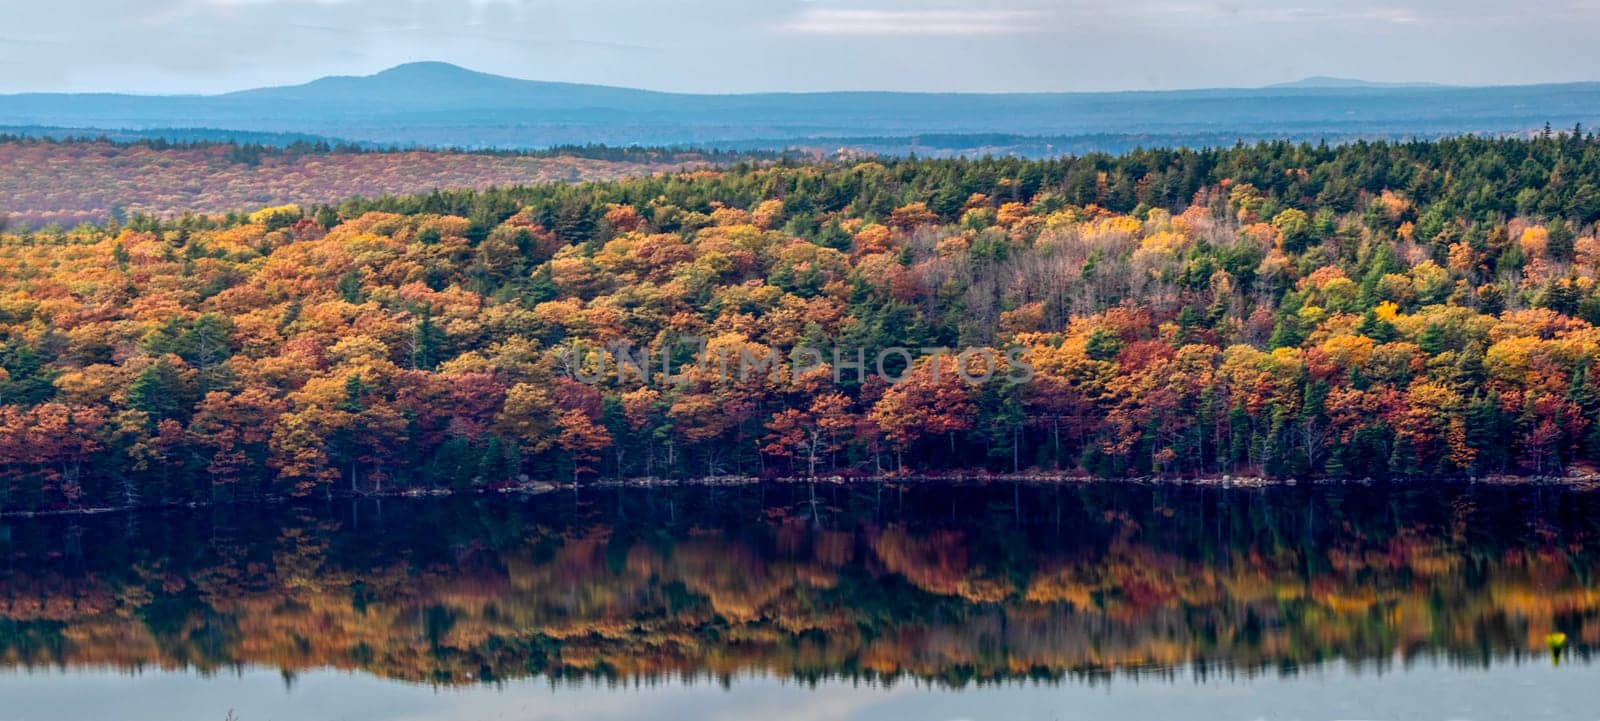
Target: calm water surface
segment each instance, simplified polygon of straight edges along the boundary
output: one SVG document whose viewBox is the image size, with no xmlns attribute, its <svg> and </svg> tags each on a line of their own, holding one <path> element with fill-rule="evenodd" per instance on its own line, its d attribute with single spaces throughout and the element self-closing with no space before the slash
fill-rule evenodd
<svg viewBox="0 0 1600 721">
<path fill-rule="evenodd" d="M 0 719 L 222 720 L 357 719 L 1600 719 L 1600 678 L 1589 660 L 1600 639 L 1600 495 L 1552 488 L 1330 486 L 1248 489 L 1122 485 L 1037 487 L 1004 485 L 890 487 L 780 486 L 565 492 L 526 497 L 346 501 L 295 507 L 244 507 L 0 521 Z"/>
</svg>

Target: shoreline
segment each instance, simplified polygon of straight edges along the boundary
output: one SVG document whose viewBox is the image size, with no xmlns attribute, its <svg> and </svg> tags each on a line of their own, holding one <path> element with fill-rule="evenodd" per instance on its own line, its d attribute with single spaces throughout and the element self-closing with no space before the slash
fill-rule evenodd
<svg viewBox="0 0 1600 721">
<path fill-rule="evenodd" d="M 464 490 L 446 489 L 412 490 L 352 493 L 343 490 L 322 496 L 271 496 L 223 501 L 197 501 L 39 510 L 35 511 L 0 510 L 0 520 L 95 515 L 169 509 L 195 509 L 228 505 L 283 505 L 314 500 L 406 499 L 504 495 L 529 496 L 585 489 L 627 489 L 644 490 L 685 487 L 745 487 L 763 484 L 859 486 L 1013 484 L 1035 486 L 1141 485 L 1200 486 L 1242 490 L 1305 485 L 1484 486 L 1547 486 L 1582 492 L 1600 490 L 1600 473 L 1576 473 L 1563 476 L 1520 476 L 1501 474 L 1475 477 L 1386 480 L 1342 478 L 1285 479 L 1230 475 L 1187 477 L 1156 476 L 1113 478 L 1051 473 L 950 473 L 932 474 L 847 476 L 794 476 L 766 477 L 737 475 L 672 478 L 650 477 L 594 480 L 585 482 L 528 480 L 511 485 Z"/>
</svg>

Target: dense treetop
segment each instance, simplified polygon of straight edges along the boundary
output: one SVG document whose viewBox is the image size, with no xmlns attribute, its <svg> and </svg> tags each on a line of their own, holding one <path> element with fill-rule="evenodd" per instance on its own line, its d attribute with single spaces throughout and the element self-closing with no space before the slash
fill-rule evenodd
<svg viewBox="0 0 1600 721">
<path fill-rule="evenodd" d="M 1599 350 L 1600 140 L 1578 132 L 1533 137 L 1324 147 L 1281 143 L 1209 151 L 1159 150 L 1043 161 L 885 159 L 745 165 L 608 182 L 445 192 L 162 220 L 145 216 L 71 231 L 14 232 L 0 240 L 0 468 L 7 507 L 488 485 L 523 475 L 562 477 L 1044 470 L 1109 476 L 1242 473 L 1278 476 L 1418 477 L 1500 473 L 1550 474 L 1600 458 L 1600 397 L 1591 368 Z M 1034 369 L 1028 383 L 970 382 L 919 358 L 898 385 L 829 366 L 793 372 L 796 345 L 874 353 L 890 347 L 989 349 L 997 365 Z M 583 346 L 677 354 L 683 336 L 704 337 L 712 354 L 785 355 L 772 372 L 741 378 L 686 361 L 676 380 L 609 375 L 596 384 Z"/>
</svg>

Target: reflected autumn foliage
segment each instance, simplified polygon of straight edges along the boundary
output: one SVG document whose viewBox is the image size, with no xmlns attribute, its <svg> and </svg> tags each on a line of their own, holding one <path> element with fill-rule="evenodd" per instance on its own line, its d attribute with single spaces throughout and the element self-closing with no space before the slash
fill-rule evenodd
<svg viewBox="0 0 1600 721">
<path fill-rule="evenodd" d="M 805 680 L 842 677 L 886 682 L 906 678 L 952 685 L 1023 678 L 1048 679 L 1185 665 L 1246 670 L 1285 669 L 1333 659 L 1382 660 L 1433 653 L 1471 664 L 1548 656 L 1546 636 L 1564 632 L 1569 656 L 1584 659 L 1600 641 L 1600 592 L 1594 581 L 1600 496 L 1546 487 L 1347 487 L 1228 489 L 1186 486 L 884 487 L 752 487 L 549 494 L 522 499 L 365 500 L 304 507 L 249 507 L 12 520 L 0 528 L 0 663 L 10 667 L 106 665 L 225 671 L 242 664 L 299 671 L 330 666 L 423 683 L 461 684 L 528 676 L 639 679 L 762 673 Z"/>
</svg>

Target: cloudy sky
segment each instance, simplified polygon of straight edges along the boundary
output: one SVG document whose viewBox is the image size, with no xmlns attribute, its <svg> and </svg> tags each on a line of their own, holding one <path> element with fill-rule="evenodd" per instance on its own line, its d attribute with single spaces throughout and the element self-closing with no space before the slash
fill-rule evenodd
<svg viewBox="0 0 1600 721">
<path fill-rule="evenodd" d="M 327 74 L 366 74 L 410 60 L 440 60 L 511 76 L 696 92 L 850 89 L 985 91 L 1158 89 L 1260 85 L 1317 75 L 1462 84 L 1506 84 L 1600 79 L 1588 51 L 1600 26 L 1600 0 L 1077 0 L 315 0 L 0 0 L 0 92 L 43 91 L 208 92 L 301 82 Z"/>
</svg>

